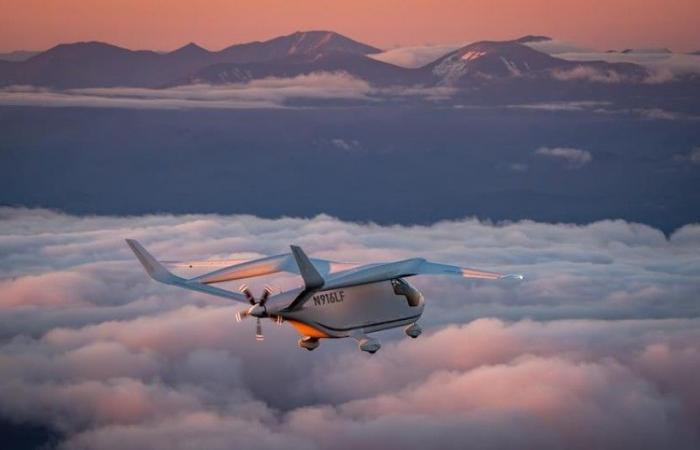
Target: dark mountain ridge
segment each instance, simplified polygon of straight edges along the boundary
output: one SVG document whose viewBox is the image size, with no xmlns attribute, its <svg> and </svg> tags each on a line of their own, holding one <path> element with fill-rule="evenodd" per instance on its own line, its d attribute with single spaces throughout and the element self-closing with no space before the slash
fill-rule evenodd
<svg viewBox="0 0 700 450">
<path fill-rule="evenodd" d="M 192 83 L 208 83 L 217 84 L 239 82 L 268 77 L 289 77 L 321 71 L 342 71 L 376 85 L 446 85 L 458 87 L 482 85 L 504 79 L 516 81 L 526 79 L 589 81 L 640 82 L 650 75 L 648 70 L 636 64 L 564 60 L 524 45 L 528 42 L 548 40 L 545 36 L 528 35 L 512 41 L 479 41 L 453 51 L 418 69 L 408 69 L 373 59 L 368 56 L 381 50 L 330 31 L 307 31 L 274 38 L 266 41 L 238 44 L 213 52 L 191 43 L 168 53 L 162 53 L 146 50 L 135 51 L 99 42 L 86 42 L 60 45 L 20 62 L 0 61 L 0 87 L 16 84 L 44 86 L 56 88 L 107 87 L 123 86 L 156 88 Z"/>
<path fill-rule="evenodd" d="M 326 52 L 340 52 L 352 55 L 361 55 L 379 52 L 380 50 L 329 31 L 298 32 L 266 41 L 233 45 L 217 52 L 212 52 L 192 43 L 168 53 L 160 53 L 148 50 L 131 50 L 100 42 L 83 42 L 57 45 L 24 61 L 14 62 L 3 61 L 0 65 L 0 86 L 24 84 L 62 88 L 129 86 L 138 87 L 159 87 L 180 79 L 184 79 L 207 66 L 224 63 L 247 63 L 267 61 L 297 56 L 313 57 Z"/>
</svg>

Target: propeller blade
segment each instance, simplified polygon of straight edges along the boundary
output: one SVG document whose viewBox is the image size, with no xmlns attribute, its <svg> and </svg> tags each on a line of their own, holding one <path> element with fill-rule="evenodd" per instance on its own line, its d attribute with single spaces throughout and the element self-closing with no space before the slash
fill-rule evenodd
<svg viewBox="0 0 700 450">
<path fill-rule="evenodd" d="M 264 291 L 259 302 L 260 305 L 264 306 L 272 291 L 272 289 L 268 286 L 266 286 Z"/>
<path fill-rule="evenodd" d="M 236 321 L 239 322 L 240 322 L 248 316 L 248 311 L 246 310 L 242 310 L 244 311 L 240 311 L 236 312 L 235 317 Z"/>
<path fill-rule="evenodd" d="M 241 293 L 243 293 L 251 305 L 253 305 L 256 303 L 254 297 L 246 284 L 242 284 L 239 289 Z"/>
<path fill-rule="evenodd" d="M 256 340 L 258 341 L 262 341 L 264 340 L 264 336 L 262 332 L 262 327 L 260 318 L 257 318 L 256 325 Z"/>
</svg>

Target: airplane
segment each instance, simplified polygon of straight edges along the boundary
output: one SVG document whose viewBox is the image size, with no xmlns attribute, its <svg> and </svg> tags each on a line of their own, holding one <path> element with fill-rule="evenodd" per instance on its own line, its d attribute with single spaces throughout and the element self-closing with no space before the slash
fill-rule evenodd
<svg viewBox="0 0 700 450">
<path fill-rule="evenodd" d="M 237 322 L 252 316 L 256 319 L 256 340 L 264 340 L 261 319 L 268 318 L 278 323 L 288 322 L 300 333 L 299 346 L 310 351 L 318 347 L 321 339 L 351 337 L 357 340 L 359 349 L 372 354 L 380 349 L 381 343 L 367 334 L 386 329 L 404 327 L 405 334 L 415 339 L 423 332 L 417 321 L 421 318 L 425 304 L 423 294 L 406 281 L 407 277 L 418 275 L 449 275 L 472 279 L 491 280 L 524 280 L 521 274 L 504 274 L 431 262 L 423 258 L 413 258 L 387 263 L 375 263 L 363 265 L 310 258 L 299 246 L 289 246 L 292 252 L 248 261 L 236 260 L 234 264 L 188 279 L 177 276 L 164 267 L 135 240 L 127 239 L 127 243 L 145 269 L 149 276 L 159 282 L 248 304 L 248 308 L 236 313 Z M 256 299 L 245 283 L 238 293 L 213 285 L 219 283 L 273 274 L 281 272 L 293 273 L 301 276 L 304 285 L 273 295 L 269 287 Z M 179 267 L 207 267 L 227 264 L 225 260 L 192 262 L 162 261 L 166 264 Z"/>
</svg>

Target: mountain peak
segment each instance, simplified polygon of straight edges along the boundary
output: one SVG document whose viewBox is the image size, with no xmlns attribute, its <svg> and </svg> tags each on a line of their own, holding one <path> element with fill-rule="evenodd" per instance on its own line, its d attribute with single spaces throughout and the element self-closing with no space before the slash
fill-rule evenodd
<svg viewBox="0 0 700 450">
<path fill-rule="evenodd" d="M 365 54 L 376 53 L 381 50 L 375 48 L 351 39 L 335 32 L 326 30 L 310 30 L 306 31 L 298 31 L 281 39 L 288 38 L 291 45 L 288 52 L 289 55 L 295 55 L 299 54 L 312 55 L 330 51 L 336 51 L 357 54 Z"/>
<path fill-rule="evenodd" d="M 48 58 L 75 59 L 94 58 L 105 58 L 120 54 L 130 53 L 130 50 L 107 43 L 96 41 L 79 42 L 60 44 L 53 47 L 35 56 L 33 59 L 40 60 Z"/>
<path fill-rule="evenodd" d="M 467 76 L 483 79 L 518 76 L 527 73 L 555 67 L 559 60 L 515 41 L 480 41 L 463 47 L 448 54 L 429 65 L 432 72 L 446 83 L 451 84 Z"/>
<path fill-rule="evenodd" d="M 325 30 L 311 30 L 307 31 L 298 31 L 288 35 L 278 37 L 265 41 L 260 41 L 234 45 L 217 52 L 222 59 L 243 63 L 266 61 L 295 57 L 308 57 L 313 58 L 323 54 L 332 53 L 345 53 L 357 55 L 364 55 L 381 52 L 381 50 L 354 40 L 334 32 Z"/>
<path fill-rule="evenodd" d="M 170 55 L 201 55 L 210 53 L 209 51 L 193 42 L 191 42 L 183 46 L 168 53 Z"/>
</svg>

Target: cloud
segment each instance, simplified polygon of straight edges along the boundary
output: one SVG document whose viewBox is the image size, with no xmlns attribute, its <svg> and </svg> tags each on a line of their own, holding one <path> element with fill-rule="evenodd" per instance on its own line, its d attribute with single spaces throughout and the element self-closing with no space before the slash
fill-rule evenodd
<svg viewBox="0 0 700 450">
<path fill-rule="evenodd" d="M 374 102 L 391 98 L 421 98 L 433 101 L 448 100 L 456 92 L 453 88 L 440 86 L 436 87 L 412 86 L 373 87 L 367 82 L 343 72 L 317 72 L 290 78 L 269 78 L 253 80 L 248 82 L 218 85 L 196 84 L 160 89 L 120 87 L 102 88 L 88 88 L 57 90 L 33 86 L 11 86 L 0 89 L 0 105 L 26 106 L 116 108 L 139 109 L 270 109 L 295 107 L 297 101 L 353 101 Z"/>
<path fill-rule="evenodd" d="M 692 115 L 676 111 L 671 111 L 659 108 L 627 108 L 618 106 L 610 102 L 604 101 L 557 101 L 506 105 L 505 107 L 509 109 L 519 109 L 556 112 L 560 111 L 565 112 L 589 112 L 597 114 L 612 114 L 627 115 L 642 119 L 653 120 L 688 120 L 695 121 L 700 119 L 700 116 Z"/>
<path fill-rule="evenodd" d="M 576 44 L 555 39 L 548 39 L 550 40 L 533 41 L 525 43 L 525 45 L 539 51 L 553 55 L 576 53 L 590 52 L 592 50 L 581 47 Z"/>
<path fill-rule="evenodd" d="M 549 111 L 583 111 L 610 106 L 613 103 L 605 101 L 561 101 L 557 102 L 547 102 L 524 104 L 507 105 L 508 108 L 519 109 L 527 109 Z"/>
<path fill-rule="evenodd" d="M 552 148 L 548 147 L 540 147 L 533 153 L 536 155 L 565 161 L 570 168 L 580 168 L 591 162 L 593 158 L 590 151 L 567 147 L 556 147 Z"/>
<path fill-rule="evenodd" d="M 528 164 L 522 163 L 512 163 L 508 165 L 508 169 L 514 172 L 526 172 L 529 168 Z"/>
<path fill-rule="evenodd" d="M 572 61 L 604 61 L 612 63 L 631 63 L 641 65 L 652 71 L 652 75 L 645 81 L 652 83 L 670 81 L 677 76 L 689 74 L 700 73 L 700 56 L 673 52 L 666 49 L 634 49 L 625 53 L 618 51 L 598 51 L 581 47 L 563 41 L 554 40 L 550 41 L 534 42 L 525 45 L 555 56 Z"/>
<path fill-rule="evenodd" d="M 699 443 L 700 401 L 695 376 L 700 368 L 700 225 L 687 225 L 668 237 L 648 226 L 618 221 L 602 221 L 587 225 L 546 224 L 527 221 L 497 224 L 468 219 L 423 226 L 384 226 L 343 222 L 330 217 L 264 219 L 251 216 L 155 215 L 132 217 L 78 217 L 45 210 L 0 207 L 0 417 L 14 422 L 36 422 L 60 431 L 63 449 L 164 448 L 350 449 L 355 448 L 462 448 L 464 441 L 483 448 L 507 448 L 514 442 L 524 448 L 697 448 Z M 368 262 L 422 256 L 438 261 L 527 274 L 526 282 L 514 285 L 425 276 L 414 280 L 428 301 L 422 322 L 426 333 L 414 341 L 398 330 L 377 334 L 384 348 L 372 358 L 358 351 L 353 340 L 326 341 L 313 353 L 296 348 L 296 332 L 265 321 L 266 341 L 254 342 L 254 323 L 235 323 L 234 315 L 243 305 L 158 284 L 149 280 L 121 239 L 137 237 L 159 258 L 247 257 L 284 252 L 290 242 L 300 243 L 313 256 Z M 278 287 L 299 282 L 294 276 L 272 281 Z M 270 280 L 250 281 L 254 291 Z"/>
<path fill-rule="evenodd" d="M 288 78 L 268 78 L 242 83 L 219 85 L 194 84 L 163 89 L 131 88 L 95 88 L 71 89 L 58 91 L 30 86 L 12 86 L 0 90 L 0 104 L 27 106 L 135 108 L 140 109 L 191 109 L 208 108 L 219 109 L 282 108 L 288 106 L 288 101 L 300 98 L 314 100 L 368 100 L 371 89 L 368 83 L 341 72 L 336 73 L 320 72 Z"/>
<path fill-rule="evenodd" d="M 556 56 L 569 60 L 584 61 L 605 61 L 615 63 L 619 62 L 626 63 L 632 63 L 644 66 L 651 70 L 658 76 L 675 76 L 696 73 L 700 73 L 700 56 L 694 55 L 679 54 L 670 52 L 632 52 L 628 53 L 614 52 L 575 52 L 571 53 L 564 53 Z"/>
<path fill-rule="evenodd" d="M 368 55 L 370 58 L 388 63 L 407 68 L 418 68 L 430 63 L 443 56 L 466 45 L 466 43 L 461 44 L 453 44 L 431 45 L 403 47 L 394 48 L 380 53 Z"/>
<path fill-rule="evenodd" d="M 580 65 L 571 69 L 565 70 L 554 70 L 551 75 L 556 79 L 562 81 L 586 81 L 604 83 L 619 83 L 629 80 L 626 76 L 617 71 L 611 70 L 607 70 L 586 66 Z"/>
<path fill-rule="evenodd" d="M 360 148 L 360 144 L 359 141 L 352 139 L 353 140 L 348 140 L 340 138 L 335 138 L 330 141 L 333 146 L 339 149 L 347 151 L 355 150 Z"/>
</svg>

